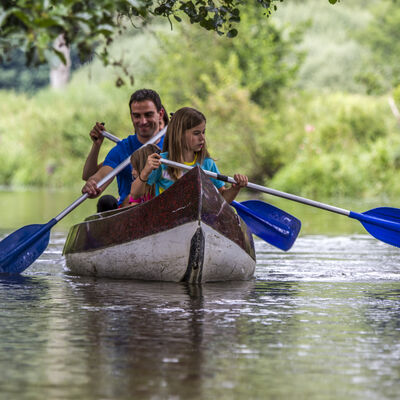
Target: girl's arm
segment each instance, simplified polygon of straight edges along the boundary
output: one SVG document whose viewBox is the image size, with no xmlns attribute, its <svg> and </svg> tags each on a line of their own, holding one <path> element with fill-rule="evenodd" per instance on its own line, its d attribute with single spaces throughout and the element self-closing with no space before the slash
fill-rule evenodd
<svg viewBox="0 0 400 400">
<path fill-rule="evenodd" d="M 129 201 L 129 197 L 131 196 L 127 195 L 129 196 L 126 196 L 121 205 L 121 208 L 125 207 L 130 206 Z"/>
<path fill-rule="evenodd" d="M 156 153 L 152 153 L 154 154 L 149 155 L 147 159 L 146 164 L 142 171 L 141 171 L 136 179 L 132 182 L 130 194 L 133 199 L 137 198 L 144 195 L 146 190 L 146 185 L 148 178 L 152 171 L 158 168 L 161 164 L 160 160 L 161 156 Z"/>
<path fill-rule="evenodd" d="M 248 180 L 247 176 L 239 174 L 234 174 L 234 178 L 237 183 L 232 185 L 229 189 L 225 188 L 224 186 L 219 189 L 218 189 L 221 194 L 228 203 L 230 203 L 235 199 L 242 187 L 243 187 L 247 186 Z"/>
</svg>

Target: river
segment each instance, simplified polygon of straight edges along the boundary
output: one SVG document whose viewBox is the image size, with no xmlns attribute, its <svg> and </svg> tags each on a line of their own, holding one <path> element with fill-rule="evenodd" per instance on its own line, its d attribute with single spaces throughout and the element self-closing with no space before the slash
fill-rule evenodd
<svg viewBox="0 0 400 400">
<path fill-rule="evenodd" d="M 62 251 L 68 227 L 93 211 L 94 203 L 87 201 L 52 229 L 49 246 L 41 257 L 18 278 L 0 277 L 0 399 L 7 399 L 213 399 L 333 399 L 398 399 L 400 391 L 400 250 L 377 241 L 365 232 L 357 221 L 302 206 L 296 207 L 286 202 L 273 203 L 302 219 L 303 230 L 290 252 L 282 252 L 256 239 L 257 263 L 255 279 L 249 282 L 217 283 L 194 286 L 173 283 L 120 281 L 72 276 L 66 271 Z M 38 192 L 0 192 L 2 202 L 0 239 L 24 224 L 47 222 L 75 199 L 74 193 Z M 351 208 L 344 201 L 336 206 Z"/>
</svg>

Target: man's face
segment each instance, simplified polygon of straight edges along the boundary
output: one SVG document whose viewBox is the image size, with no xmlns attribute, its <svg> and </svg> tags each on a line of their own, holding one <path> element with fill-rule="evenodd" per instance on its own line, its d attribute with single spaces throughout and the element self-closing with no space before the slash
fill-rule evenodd
<svg viewBox="0 0 400 400">
<path fill-rule="evenodd" d="M 133 125 L 139 141 L 145 143 L 157 133 L 158 133 L 163 114 L 163 110 L 158 111 L 154 103 L 149 100 L 144 100 L 146 101 L 134 102 L 131 105 L 131 117 Z"/>
</svg>

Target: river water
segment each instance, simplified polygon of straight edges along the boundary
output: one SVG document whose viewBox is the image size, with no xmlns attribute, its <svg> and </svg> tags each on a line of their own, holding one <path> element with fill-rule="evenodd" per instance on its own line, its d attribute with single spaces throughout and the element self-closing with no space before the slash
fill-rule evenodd
<svg viewBox="0 0 400 400">
<path fill-rule="evenodd" d="M 249 282 L 215 283 L 198 286 L 171 283 L 122 281 L 76 277 L 67 273 L 62 253 L 68 224 L 82 216 L 69 217 L 65 224 L 53 229 L 49 246 L 45 252 L 22 276 L 14 278 L 0 277 L 0 399 L 217 399 L 363 399 L 398 399 L 400 391 L 400 250 L 382 243 L 363 233 L 354 221 L 341 228 L 335 223 L 341 216 L 330 219 L 319 210 L 312 216 L 305 214 L 305 207 L 295 213 L 303 222 L 303 231 L 291 250 L 285 253 L 261 241 L 256 240 L 257 264 L 255 279 Z M 26 223 L 43 223 L 61 211 L 63 207 L 25 216 L 3 217 L 0 227 L 0 239 Z M 30 196 L 35 206 L 41 202 Z M 86 213 L 93 204 L 80 212 Z"/>
</svg>

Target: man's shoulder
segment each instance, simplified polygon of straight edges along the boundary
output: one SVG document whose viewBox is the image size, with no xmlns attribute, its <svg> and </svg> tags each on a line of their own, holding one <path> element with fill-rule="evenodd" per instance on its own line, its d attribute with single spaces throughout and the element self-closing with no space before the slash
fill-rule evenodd
<svg viewBox="0 0 400 400">
<path fill-rule="evenodd" d="M 129 150 L 133 148 L 134 150 L 136 147 L 140 147 L 141 143 L 138 140 L 135 134 L 133 134 L 128 136 L 120 141 L 111 149 L 109 153 L 113 152 L 117 152 Z"/>
<path fill-rule="evenodd" d="M 132 147 L 137 147 L 142 145 L 139 141 L 136 134 L 131 134 L 124 139 L 119 142 L 118 144 L 120 144 L 125 147 L 127 146 Z"/>
<path fill-rule="evenodd" d="M 134 135 L 130 135 L 123 139 L 116 144 L 108 153 L 105 158 L 104 164 L 110 166 L 114 168 L 116 164 L 121 162 L 122 158 L 125 158 L 137 148 L 132 148 L 135 142 Z"/>
</svg>

